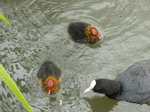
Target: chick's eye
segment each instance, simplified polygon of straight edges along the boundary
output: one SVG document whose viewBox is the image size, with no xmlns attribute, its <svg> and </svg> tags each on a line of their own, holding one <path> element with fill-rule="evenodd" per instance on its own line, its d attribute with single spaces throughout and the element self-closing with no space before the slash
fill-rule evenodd
<svg viewBox="0 0 150 112">
<path fill-rule="evenodd" d="M 93 36 L 97 34 L 95 33 L 91 33 Z"/>
</svg>

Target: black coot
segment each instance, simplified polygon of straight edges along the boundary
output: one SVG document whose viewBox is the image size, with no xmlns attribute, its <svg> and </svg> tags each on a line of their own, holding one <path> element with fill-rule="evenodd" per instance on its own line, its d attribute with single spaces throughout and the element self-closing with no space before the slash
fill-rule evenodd
<svg viewBox="0 0 150 112">
<path fill-rule="evenodd" d="M 141 60 L 143 61 L 139 61 L 132 65 L 126 70 L 119 75 L 115 80 L 101 79 L 93 80 L 89 88 L 84 91 L 84 93 L 90 92 L 92 90 L 95 92 L 104 94 L 108 97 L 112 99 L 127 101 L 129 102 L 141 104 L 150 104 L 150 60 Z"/>
</svg>

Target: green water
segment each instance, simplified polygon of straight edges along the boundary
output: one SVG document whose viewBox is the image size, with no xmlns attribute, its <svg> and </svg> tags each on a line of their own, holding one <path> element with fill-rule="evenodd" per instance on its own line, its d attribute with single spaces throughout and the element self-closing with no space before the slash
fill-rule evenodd
<svg viewBox="0 0 150 112">
<path fill-rule="evenodd" d="M 93 1 L 89 0 L 0 0 L 0 10 L 11 23 L 13 27 L 9 27 L 6 23 L 0 21 L 0 62 L 6 69 L 16 83 L 35 112 L 130 112 L 128 111 L 137 112 L 149 112 L 150 107 L 146 105 L 140 105 L 112 100 L 99 94 L 92 93 L 88 94 L 83 94 L 84 89 L 88 87 L 93 79 L 102 78 L 106 78 L 113 79 L 129 66 L 138 60 L 149 59 L 150 50 L 150 19 L 150 1 L 148 0 L 143 1 L 139 0 L 132 1 L 126 0 L 97 0 Z M 90 23 L 96 26 L 101 32 L 104 39 L 100 47 L 92 48 L 88 46 L 80 44 L 78 49 L 74 47 L 74 42 L 69 37 L 67 30 L 68 24 L 74 21 L 82 21 Z M 51 98 L 43 92 L 37 82 L 36 74 L 41 63 L 47 59 L 53 61 L 62 71 L 62 76 L 64 81 L 57 95 Z M 27 112 L 21 104 L 14 96 L 7 86 L 0 80 L 1 91 L 0 92 L 0 112 Z M 58 104 L 61 99 L 62 101 L 62 105 Z"/>
</svg>

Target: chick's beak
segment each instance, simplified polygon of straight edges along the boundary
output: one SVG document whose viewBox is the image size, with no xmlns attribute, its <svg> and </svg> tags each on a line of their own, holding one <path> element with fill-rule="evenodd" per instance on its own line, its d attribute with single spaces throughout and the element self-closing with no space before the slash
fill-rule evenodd
<svg viewBox="0 0 150 112">
<path fill-rule="evenodd" d="M 51 91 L 49 88 L 48 93 L 50 96 Z"/>
<path fill-rule="evenodd" d="M 97 35 L 98 38 L 101 39 L 102 39 L 101 35 Z"/>
</svg>

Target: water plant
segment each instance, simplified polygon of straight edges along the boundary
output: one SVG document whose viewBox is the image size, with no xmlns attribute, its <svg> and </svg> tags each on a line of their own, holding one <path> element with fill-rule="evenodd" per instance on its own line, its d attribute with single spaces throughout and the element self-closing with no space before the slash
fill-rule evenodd
<svg viewBox="0 0 150 112">
<path fill-rule="evenodd" d="M 2 78 L 2 79 L 6 84 L 9 88 L 14 94 L 18 99 L 24 106 L 29 112 L 34 112 L 24 97 L 20 91 L 15 83 L 7 72 L 4 67 L 0 64 L 0 78 Z"/>
<path fill-rule="evenodd" d="M 6 23 L 10 26 L 11 26 L 11 24 L 5 17 L 5 16 L 0 13 L 0 19 Z"/>
</svg>

